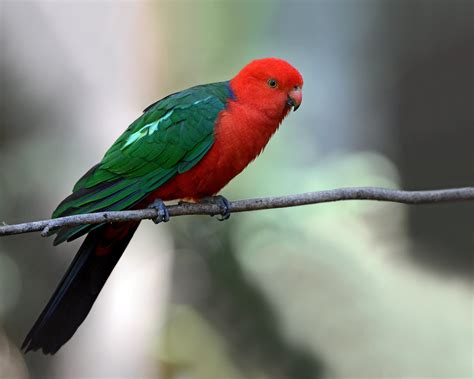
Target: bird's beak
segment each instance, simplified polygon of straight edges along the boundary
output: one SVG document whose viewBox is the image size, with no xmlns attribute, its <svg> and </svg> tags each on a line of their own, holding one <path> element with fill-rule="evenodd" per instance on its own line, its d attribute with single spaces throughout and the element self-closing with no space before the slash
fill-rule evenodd
<svg viewBox="0 0 474 379">
<path fill-rule="evenodd" d="M 292 109 L 295 111 L 300 107 L 302 100 L 302 91 L 301 87 L 296 87 L 288 93 L 287 105 L 294 108 Z"/>
</svg>

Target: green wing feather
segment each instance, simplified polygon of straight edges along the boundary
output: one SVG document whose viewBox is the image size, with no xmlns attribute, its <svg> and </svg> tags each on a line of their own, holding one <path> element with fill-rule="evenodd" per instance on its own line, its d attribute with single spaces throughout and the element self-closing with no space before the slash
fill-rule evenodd
<svg viewBox="0 0 474 379">
<path fill-rule="evenodd" d="M 223 110 L 231 94 L 228 81 L 193 87 L 169 96 L 153 104 L 144 110 L 144 114 L 131 124 L 106 153 L 101 162 L 88 171 L 74 186 L 73 193 L 62 202 L 53 213 L 54 218 L 63 216 L 109 210 L 122 210 L 130 208 L 179 173 L 185 172 L 197 164 L 210 149 L 214 141 L 214 127 L 219 112 Z M 98 226 L 82 225 L 80 226 L 59 229 L 55 244 L 74 239 Z"/>
</svg>

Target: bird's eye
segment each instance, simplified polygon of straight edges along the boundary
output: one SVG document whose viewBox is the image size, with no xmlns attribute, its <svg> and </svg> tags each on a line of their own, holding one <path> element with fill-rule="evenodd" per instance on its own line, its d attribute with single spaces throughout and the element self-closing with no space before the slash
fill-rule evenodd
<svg viewBox="0 0 474 379">
<path fill-rule="evenodd" d="M 272 88 L 276 88 L 278 85 L 277 81 L 274 79 L 269 79 L 267 82 L 268 86 Z"/>
</svg>

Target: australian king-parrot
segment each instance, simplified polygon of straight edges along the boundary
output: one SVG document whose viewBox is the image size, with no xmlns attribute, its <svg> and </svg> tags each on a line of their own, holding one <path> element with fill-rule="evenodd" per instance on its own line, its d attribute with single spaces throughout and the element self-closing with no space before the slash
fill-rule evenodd
<svg viewBox="0 0 474 379">
<path fill-rule="evenodd" d="M 94 212 L 139 209 L 158 204 L 164 218 L 167 210 L 161 201 L 181 199 L 197 201 L 214 196 L 260 154 L 291 108 L 298 109 L 302 100 L 303 78 L 296 69 L 284 60 L 272 58 L 251 61 L 230 81 L 199 85 L 170 95 L 147 107 L 142 115 L 127 128 L 106 153 L 101 161 L 87 172 L 75 185 L 71 194 L 60 203 L 53 214 L 53 218 Z M 95 300 L 138 227 L 140 222 L 125 222 L 121 223 L 64 227 L 56 231 L 55 245 L 87 235 L 71 264 L 50 300 L 23 342 L 22 349 L 26 352 L 40 349 L 46 354 L 53 354 L 70 339 L 88 314 Z M 227 203 L 221 198 L 220 204 L 225 214 Z"/>
</svg>

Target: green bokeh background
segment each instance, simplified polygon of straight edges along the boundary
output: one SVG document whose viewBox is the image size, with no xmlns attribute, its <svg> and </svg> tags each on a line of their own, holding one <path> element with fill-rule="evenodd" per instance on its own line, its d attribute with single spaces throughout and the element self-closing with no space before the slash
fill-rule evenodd
<svg viewBox="0 0 474 379">
<path fill-rule="evenodd" d="M 46 218 L 76 182 L 144 107 L 162 96 L 196 84 L 230 79 L 249 60 L 271 55 L 286 59 L 299 69 L 305 79 L 303 104 L 299 111 L 290 115 L 263 154 L 221 193 L 232 199 L 289 194 L 345 186 L 380 186 L 394 188 L 423 189 L 474 185 L 473 75 L 474 7 L 471 1 L 180 1 L 140 1 L 0 2 L 0 221 L 11 223 Z M 160 226 L 144 223 L 105 288 L 91 314 L 72 340 L 55 357 L 19 354 L 19 345 L 57 284 L 78 247 L 78 242 L 52 249 L 51 242 L 34 233 L 0 239 L 0 378 L 194 378 L 198 379 L 271 378 L 469 378 L 473 376 L 473 204 L 456 204 L 416 207 L 370 202 L 348 202 L 234 215 L 225 224 L 205 217 L 182 217 Z"/>
</svg>

